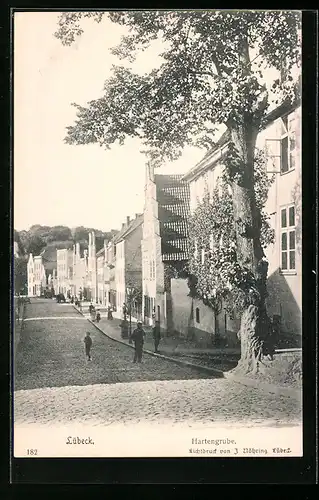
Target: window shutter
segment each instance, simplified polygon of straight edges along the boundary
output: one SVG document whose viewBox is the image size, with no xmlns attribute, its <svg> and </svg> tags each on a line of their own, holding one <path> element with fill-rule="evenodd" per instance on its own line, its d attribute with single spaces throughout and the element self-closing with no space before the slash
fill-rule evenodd
<svg viewBox="0 0 319 500">
<path fill-rule="evenodd" d="M 267 139 L 265 148 L 266 150 L 266 173 L 280 173 L 281 155 L 281 139 Z"/>
</svg>

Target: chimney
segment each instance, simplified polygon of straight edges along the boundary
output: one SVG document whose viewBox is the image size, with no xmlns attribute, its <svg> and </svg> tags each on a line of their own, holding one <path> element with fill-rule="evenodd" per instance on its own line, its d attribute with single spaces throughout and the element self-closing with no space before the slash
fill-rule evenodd
<svg viewBox="0 0 319 500">
<path fill-rule="evenodd" d="M 152 163 L 150 162 L 149 161 L 146 165 L 146 184 L 147 184 L 148 179 L 154 182 L 154 166 L 150 164 Z"/>
<path fill-rule="evenodd" d="M 127 219 L 127 227 L 130 223 L 130 216 L 127 216 L 126 221 Z"/>
<path fill-rule="evenodd" d="M 78 257 L 79 259 L 80 257 L 80 244 L 78 241 L 76 244 L 76 253 Z"/>
<path fill-rule="evenodd" d="M 125 223 L 122 223 L 122 231 L 124 229 L 125 225 Z"/>
<path fill-rule="evenodd" d="M 92 236 L 90 231 L 89 234 L 89 244 L 88 242 L 89 246 L 91 246 L 92 242 Z"/>
</svg>

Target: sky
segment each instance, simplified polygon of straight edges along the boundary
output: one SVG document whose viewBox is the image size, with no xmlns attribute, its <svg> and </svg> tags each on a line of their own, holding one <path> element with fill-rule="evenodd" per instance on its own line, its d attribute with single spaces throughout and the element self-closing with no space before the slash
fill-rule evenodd
<svg viewBox="0 0 319 500">
<path fill-rule="evenodd" d="M 35 224 L 47 225 L 86 226 L 102 230 L 119 229 L 128 216 L 143 212 L 146 157 L 140 152 L 141 144 L 132 138 L 123 146 L 114 146 L 109 152 L 98 145 L 70 146 L 63 142 L 67 126 L 73 124 L 76 110 L 71 105 L 72 101 L 85 106 L 87 102 L 101 96 L 105 80 L 110 76 L 111 65 L 119 62 L 107 49 L 119 42 L 124 29 L 105 19 L 99 24 L 91 20 L 86 20 L 84 34 L 70 47 L 63 46 L 53 35 L 57 28 L 58 12 L 19 12 L 14 14 L 14 213 L 14 227 L 18 230 L 28 229 Z M 157 173 L 184 173 L 202 158 L 204 150 L 188 149 L 179 160 L 160 169 Z M 154 52 L 140 57 L 138 66 L 142 71 L 153 68 L 157 52 L 155 47 Z"/>
<path fill-rule="evenodd" d="M 112 146 L 111 151 L 97 145 L 70 146 L 64 143 L 66 127 L 73 124 L 76 117 L 76 110 L 71 105 L 72 101 L 85 107 L 88 101 L 102 97 L 105 80 L 110 76 L 112 64 L 124 64 L 109 52 L 109 48 L 118 44 L 126 29 L 108 21 L 106 15 L 100 24 L 86 18 L 83 23 L 84 32 L 70 47 L 64 46 L 54 35 L 58 28 L 57 23 L 59 12 L 15 12 L 14 17 L 14 228 L 20 231 L 36 224 L 47 225 L 86 226 L 102 230 L 119 229 L 128 216 L 143 212 L 146 157 L 139 151 L 143 148 L 137 139 L 127 140 L 124 146 Z M 199 162 L 206 151 L 188 147 L 180 159 L 157 170 L 157 173 L 183 174 Z M 133 70 L 144 73 L 159 63 L 158 53 L 163 48 L 158 41 L 151 50 L 141 53 Z M 278 75 L 269 68 L 263 72 L 265 78 L 270 84 Z"/>
</svg>

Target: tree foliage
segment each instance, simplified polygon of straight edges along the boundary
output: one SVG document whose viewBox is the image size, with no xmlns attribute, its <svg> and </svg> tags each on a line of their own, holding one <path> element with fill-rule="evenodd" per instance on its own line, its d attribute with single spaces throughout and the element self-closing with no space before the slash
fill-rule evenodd
<svg viewBox="0 0 319 500">
<path fill-rule="evenodd" d="M 158 38 L 164 43 L 159 66 L 143 76 L 133 71 L 132 67 L 118 65 L 113 67 L 113 75 L 105 82 L 104 95 L 100 98 L 90 101 L 87 106 L 73 104 L 77 109 L 77 119 L 75 125 L 68 127 L 66 142 L 72 144 L 98 143 L 108 148 L 116 142 L 123 144 L 126 137 L 138 137 L 145 145 L 148 155 L 155 161 L 177 159 L 185 145 L 212 147 L 216 124 L 240 123 L 245 116 L 251 116 L 258 129 L 267 110 L 269 89 L 264 79 L 263 66 L 268 65 L 280 71 L 284 67 L 288 76 L 286 80 L 274 79 L 271 91 L 277 93 L 278 102 L 284 99 L 293 100 L 298 89 L 288 71 L 299 61 L 300 51 L 298 32 L 300 25 L 300 13 L 293 11 L 143 11 L 111 12 L 107 14 L 111 21 L 127 27 L 128 33 L 112 51 L 119 58 L 133 63 L 138 53 L 148 48 Z M 68 46 L 82 33 L 81 18 L 89 16 L 100 22 L 104 13 L 61 13 L 57 35 Z"/>
<path fill-rule="evenodd" d="M 189 226 L 190 244 L 190 258 L 189 269 L 191 276 L 189 280 L 190 294 L 199 298 L 207 305 L 217 312 L 223 302 L 231 314 L 235 311 L 240 314 L 249 305 L 250 295 L 249 291 L 252 286 L 250 269 L 243 267 L 237 257 L 236 246 L 236 229 L 233 214 L 233 207 L 232 192 L 230 188 L 229 169 L 224 169 L 223 173 L 218 180 L 212 194 L 207 187 L 205 196 L 192 215 Z M 269 218 L 264 209 L 269 189 L 274 180 L 274 176 L 267 175 L 264 153 L 260 150 L 256 150 L 254 175 L 255 179 L 256 202 L 260 213 L 261 223 L 261 240 L 263 248 L 274 242 L 274 232 L 269 223 Z"/>
<path fill-rule="evenodd" d="M 34 255 L 39 255 L 45 248 L 55 246 L 58 248 L 71 248 L 73 243 L 81 242 L 81 244 L 87 245 L 89 238 L 89 233 L 93 231 L 96 236 L 96 250 L 99 251 L 103 246 L 105 240 L 110 240 L 114 232 L 110 231 L 106 232 L 96 229 L 82 226 L 74 228 L 73 230 L 66 226 L 48 226 L 34 225 L 27 231 L 24 230 L 19 232 L 15 230 L 14 235 L 14 240 L 18 242 L 20 253 L 22 255 L 31 253 Z"/>
<path fill-rule="evenodd" d="M 14 275 L 14 290 L 17 295 L 21 293 L 27 293 L 27 259 L 24 257 L 14 257 L 14 263 L 13 267 Z"/>
</svg>

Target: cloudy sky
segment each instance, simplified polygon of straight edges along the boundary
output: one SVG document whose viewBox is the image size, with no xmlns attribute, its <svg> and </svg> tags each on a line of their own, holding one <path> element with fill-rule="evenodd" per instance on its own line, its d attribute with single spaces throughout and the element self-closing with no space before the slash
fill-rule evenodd
<svg viewBox="0 0 319 500">
<path fill-rule="evenodd" d="M 86 20 L 84 34 L 70 47 L 65 47 L 52 35 L 57 29 L 58 14 L 54 12 L 15 12 L 14 30 L 14 226 L 17 230 L 28 229 L 32 224 L 77 226 L 82 225 L 103 230 L 119 228 L 128 215 L 143 211 L 144 179 L 146 158 L 139 152 L 140 144 L 133 139 L 124 146 L 113 147 L 109 152 L 97 145 L 71 146 L 64 144 L 65 128 L 73 123 L 75 116 L 75 109 L 69 105 L 73 102 L 83 105 L 88 101 L 101 96 L 104 82 L 110 74 L 111 65 L 119 62 L 108 51 L 109 47 L 117 45 L 124 29 L 104 19 L 99 25 L 91 20 Z M 186 152 L 181 159 L 161 169 L 163 173 L 183 173 L 200 160 L 205 152 L 193 149 Z M 156 47 L 153 52 L 139 59 L 139 70 L 151 69 L 156 61 Z"/>
</svg>

